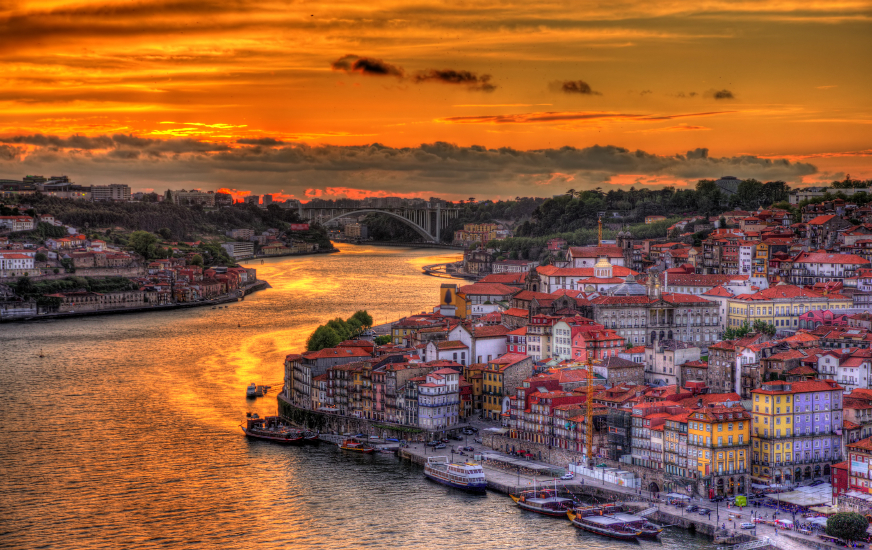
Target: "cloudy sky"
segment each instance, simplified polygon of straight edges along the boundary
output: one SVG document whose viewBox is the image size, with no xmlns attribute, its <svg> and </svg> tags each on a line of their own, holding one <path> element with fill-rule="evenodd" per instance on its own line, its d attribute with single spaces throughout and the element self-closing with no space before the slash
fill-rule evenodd
<svg viewBox="0 0 872 550">
<path fill-rule="evenodd" d="M 691 185 L 698 179 L 730 175 L 805 184 L 845 177 L 872 178 L 872 2 L 860 0 L 741 0 L 565 2 L 378 0 L 367 2 L 253 2 L 248 0 L 0 1 L 0 178 L 19 179 L 26 174 L 67 175 L 81 185 L 126 182 L 136 190 L 173 188 L 230 189 L 258 194 L 273 192 L 298 198 L 388 195 L 458 198 L 548 196 L 574 188 Z"/>
</svg>

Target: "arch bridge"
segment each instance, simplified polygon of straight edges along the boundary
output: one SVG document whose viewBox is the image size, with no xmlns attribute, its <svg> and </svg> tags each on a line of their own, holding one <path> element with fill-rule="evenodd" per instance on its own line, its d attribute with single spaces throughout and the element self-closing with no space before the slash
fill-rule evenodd
<svg viewBox="0 0 872 550">
<path fill-rule="evenodd" d="M 440 241 L 442 228 L 446 226 L 450 220 L 459 217 L 460 209 L 448 207 L 444 208 L 439 205 L 435 207 L 361 208 L 334 208 L 316 207 L 308 208 L 302 204 L 299 210 L 300 217 L 313 222 L 316 221 L 325 225 L 340 218 L 370 213 L 384 214 L 401 221 L 412 228 L 428 242 L 436 243 Z"/>
</svg>

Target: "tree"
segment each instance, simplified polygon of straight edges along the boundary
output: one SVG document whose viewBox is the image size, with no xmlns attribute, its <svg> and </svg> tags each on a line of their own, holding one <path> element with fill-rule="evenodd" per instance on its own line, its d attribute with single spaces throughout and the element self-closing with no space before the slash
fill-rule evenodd
<svg viewBox="0 0 872 550">
<path fill-rule="evenodd" d="M 373 319 L 371 315 L 365 310 L 359 310 L 352 315 L 351 319 L 355 319 L 360 322 L 361 327 L 365 329 L 371 327 L 373 324 Z"/>
<path fill-rule="evenodd" d="M 869 521 L 862 515 L 858 513 L 849 512 L 835 513 L 827 519 L 826 533 L 830 536 L 837 537 L 849 542 L 865 539 Z"/>
<path fill-rule="evenodd" d="M 158 234 L 160 234 L 163 239 L 168 240 L 172 238 L 172 232 L 169 228 L 165 227 L 162 228 L 158 230 Z"/>
<path fill-rule="evenodd" d="M 149 260 L 154 252 L 154 245 L 158 240 L 155 234 L 146 231 L 139 230 L 131 233 L 128 240 L 128 244 L 136 253 L 140 255 Z"/>
<path fill-rule="evenodd" d="M 202 267 L 204 265 L 204 261 L 202 256 L 198 254 L 196 254 L 191 258 L 190 265 L 198 266 Z"/>
<path fill-rule="evenodd" d="M 19 296 L 25 296 L 33 292 L 33 283 L 29 277 L 25 276 L 18 279 L 15 286 L 15 293 Z"/>
<path fill-rule="evenodd" d="M 760 319 L 755 319 L 753 326 L 753 330 L 756 332 L 762 333 L 770 336 L 774 336 L 776 332 L 776 327 L 772 324 L 764 321 Z"/>
<path fill-rule="evenodd" d="M 327 322 L 326 326 L 334 330 L 340 338 L 340 342 L 349 339 L 351 336 L 351 329 L 346 321 L 338 317 Z"/>
<path fill-rule="evenodd" d="M 391 340 L 391 336 L 389 335 L 383 335 L 381 336 L 377 336 L 374 341 L 376 345 L 380 346 L 383 345 L 389 344 Z"/>
<path fill-rule="evenodd" d="M 307 341 L 307 351 L 318 351 L 322 349 L 336 347 L 342 340 L 335 330 L 334 330 L 328 326 L 319 326 L 312 334 Z"/>
<path fill-rule="evenodd" d="M 45 262 L 49 259 L 48 258 L 46 254 L 41 252 L 39 252 L 35 254 L 35 261 L 40 262 Z"/>
</svg>

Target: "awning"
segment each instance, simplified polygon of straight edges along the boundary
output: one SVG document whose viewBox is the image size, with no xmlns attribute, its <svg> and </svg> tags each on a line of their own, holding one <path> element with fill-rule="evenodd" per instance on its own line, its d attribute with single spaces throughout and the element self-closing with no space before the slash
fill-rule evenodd
<svg viewBox="0 0 872 550">
<path fill-rule="evenodd" d="M 752 488 L 757 489 L 767 489 L 770 487 L 767 485 L 755 483 L 752 483 L 751 486 Z"/>
<path fill-rule="evenodd" d="M 690 497 L 686 495 L 675 493 L 669 493 L 665 495 L 666 498 L 683 499 L 690 499 Z"/>
</svg>

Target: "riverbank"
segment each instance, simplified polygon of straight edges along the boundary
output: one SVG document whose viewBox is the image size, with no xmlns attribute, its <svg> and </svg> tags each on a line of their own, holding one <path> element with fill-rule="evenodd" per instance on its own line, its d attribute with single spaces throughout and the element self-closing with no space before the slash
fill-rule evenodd
<svg viewBox="0 0 872 550">
<path fill-rule="evenodd" d="M 259 280 L 234 293 L 210 300 L 129 308 L 107 309 L 92 311 L 47 313 L 24 317 L 0 318 L 0 323 L 29 322 L 56 319 L 61 319 L 107 315 L 165 311 L 190 308 L 221 305 L 240 301 L 248 294 L 271 287 L 266 280 Z"/>
<path fill-rule="evenodd" d="M 297 253 L 298 252 L 272 255 L 257 255 L 251 258 L 240 260 L 240 265 L 245 262 L 275 258 L 290 257 L 297 257 L 324 254 L 339 253 L 339 249 L 335 248 Z"/>
<path fill-rule="evenodd" d="M 448 272 L 447 266 L 454 264 L 452 263 L 442 263 L 438 264 L 434 264 L 423 266 L 422 271 L 425 275 L 436 277 L 466 280 L 477 280 L 481 277 L 461 272 Z"/>
</svg>

